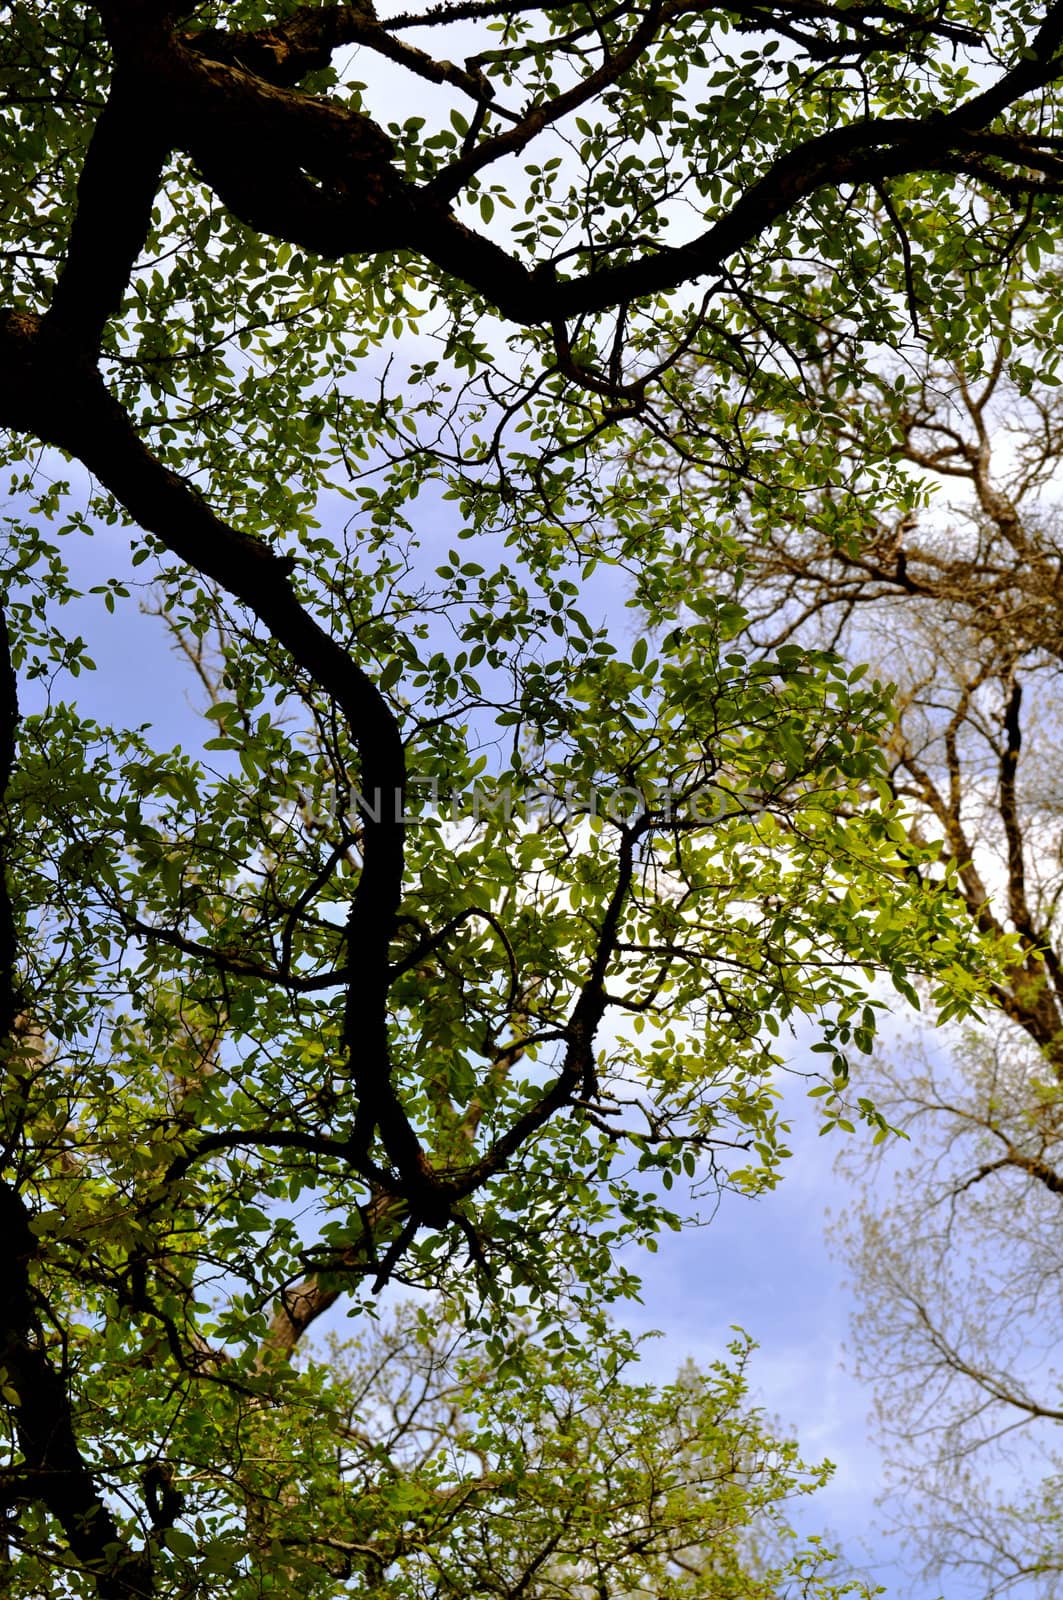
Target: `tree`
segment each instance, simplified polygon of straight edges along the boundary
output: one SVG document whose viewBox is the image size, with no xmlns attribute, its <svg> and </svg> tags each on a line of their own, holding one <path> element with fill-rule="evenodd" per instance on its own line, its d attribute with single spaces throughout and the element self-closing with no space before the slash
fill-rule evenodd
<svg viewBox="0 0 1063 1600">
<path fill-rule="evenodd" d="M 1059 621 L 1061 401 L 1051 361 L 1058 267 L 1003 268 L 984 282 L 991 325 L 961 332 L 920 303 L 920 343 L 910 339 L 905 360 L 855 386 L 824 425 L 840 456 L 838 479 L 852 486 L 766 531 L 752 510 L 737 519 L 751 636 L 763 647 L 827 641 L 898 679 L 896 715 L 886 743 L 892 791 L 907 806 L 909 835 L 920 850 L 933 838 L 971 925 L 1011 944 L 992 988 L 997 1013 L 940 1041 L 924 1033 L 879 1051 L 865 1082 L 878 1110 L 912 1137 L 907 1159 L 882 1149 L 888 1170 L 869 1188 L 867 1152 L 847 1152 L 845 1163 L 861 1181 L 844 1245 L 860 1304 L 853 1324 L 856 1367 L 874 1387 L 876 1426 L 891 1455 L 898 1522 L 911 1536 L 931 1583 L 949 1569 L 972 1595 L 1059 1594 L 1063 1567 L 1059 1532 L 1058 1209 L 1063 1180 L 1059 1114 L 1063 1061 L 1063 950 L 1060 926 L 1060 673 L 1063 639 Z M 815 381 L 831 393 L 840 350 L 827 332 Z"/>
<path fill-rule="evenodd" d="M 920 1154 L 896 1184 L 894 1205 L 877 1221 L 861 1213 L 853 1237 L 862 1305 L 856 1337 L 896 1447 L 899 1483 L 918 1508 L 919 1543 L 927 1561 L 966 1573 L 976 1594 L 1060 1592 L 1058 1413 L 1053 1254 L 1063 1167 L 1059 1150 L 1060 1012 L 1059 817 L 1052 775 L 1058 770 L 1060 637 L 1046 578 L 1057 561 L 1058 400 L 1052 389 L 1015 393 L 1002 349 L 986 383 L 957 385 L 948 417 L 940 405 L 919 415 L 909 443 L 913 459 L 970 478 L 974 491 L 967 538 L 938 572 L 934 610 L 951 635 L 945 659 L 938 633 L 934 682 L 922 685 L 895 750 L 906 789 L 950 843 L 972 918 L 1012 931 L 1017 956 L 997 996 L 1002 1015 L 994 1025 L 958 1038 L 949 1063 L 930 1052 L 885 1075 L 882 1108 L 909 1127 Z M 924 541 L 914 529 L 914 583 L 924 581 Z M 904 1266 L 896 1242 L 904 1232 Z"/>
<path fill-rule="evenodd" d="M 1048 226 L 1063 174 L 1053 132 L 1063 7 L 497 6 L 490 0 L 380 18 L 367 6 L 177 6 L 138 0 L 12 6 L 0 49 L 10 157 L 4 177 L 0 417 L 10 493 L 1 761 L 0 1033 L 6 1039 L 1 1329 L 12 1587 L 33 1594 L 351 1593 L 408 1581 L 383 1561 L 378 1527 L 337 1549 L 388 1498 L 382 1545 L 424 1520 L 426 1462 L 368 1485 L 352 1466 L 348 1389 L 300 1344 L 340 1300 L 361 1310 L 395 1280 L 441 1296 L 502 1380 L 574 1358 L 631 1287 L 626 1246 L 679 1221 L 650 1184 L 770 1185 L 781 1154 L 770 1036 L 794 1016 L 819 1020 L 840 1090 L 848 1041 L 870 1041 L 865 972 L 923 973 L 952 1014 L 970 1001 L 987 954 L 949 898 L 923 879 L 882 779 L 883 696 L 827 650 L 745 655 L 733 641 L 743 618 L 728 596 L 689 581 L 676 548 L 719 548 L 718 515 L 744 474 L 763 497 L 803 495 L 830 463 L 749 438 L 744 420 L 773 378 L 760 360 L 804 343 L 822 313 L 804 268 L 831 260 L 832 312 L 856 342 L 890 338 L 906 315 L 903 229 L 884 239 L 875 212 L 903 204 L 950 218 L 941 258 L 979 261 L 980 195 L 1013 201 L 1027 244 Z M 90 666 L 62 539 L 107 543 L 91 594 L 120 618 L 149 578 L 158 615 L 205 698 L 208 738 L 172 749 L 151 730 L 96 721 L 63 697 Z M 653 1580 L 712 1594 L 734 1573 L 720 1517 L 735 1480 L 698 1500 L 698 1540 L 713 1548 L 687 1585 L 667 1498 L 658 1530 L 628 1574 L 612 1556 L 602 1586 Z M 716 457 L 718 501 L 685 504 L 667 486 L 623 470 L 629 429 Z M 640 605 L 668 622 L 656 659 L 596 621 L 595 568 L 631 573 Z M 737 1467 L 739 1513 L 774 1503 L 772 1469 Z M 465 1521 L 417 1561 L 463 1569 Z M 460 1464 L 445 1494 L 485 1505 Z M 535 1333 L 508 1368 L 515 1314 Z M 684 361 L 717 377 L 700 401 Z"/>
<path fill-rule="evenodd" d="M 357 1572 L 387 1593 L 445 1596 L 567 1595 L 578 1594 L 764 1596 L 793 1593 L 868 1594 L 863 1585 L 826 1582 L 820 1572 L 833 1560 L 815 1540 L 802 1549 L 785 1524 L 791 1502 L 822 1484 L 827 1469 L 804 1467 L 792 1442 L 775 1440 L 745 1400 L 748 1340 L 734 1343 L 731 1361 L 703 1373 L 687 1366 L 673 1384 L 658 1390 L 631 1382 L 625 1370 L 635 1351 L 618 1338 L 599 1338 L 560 1362 L 519 1324 L 510 1331 L 502 1365 L 469 1356 L 463 1332 L 407 1307 L 368 1340 L 331 1342 L 327 1385 L 344 1418 L 320 1418 L 320 1443 L 326 1452 L 343 1451 L 343 1473 L 359 1485 L 357 1522 L 344 1505 L 331 1526 L 307 1493 L 322 1481 L 315 1436 L 303 1436 L 300 1450 L 277 1452 L 272 1428 L 259 1463 L 260 1503 L 287 1507 L 280 1540 L 288 1555 L 292 1587 L 318 1583 L 323 1562 L 337 1574 Z M 514 1385 L 519 1381 L 526 1399 L 515 1408 Z"/>
</svg>

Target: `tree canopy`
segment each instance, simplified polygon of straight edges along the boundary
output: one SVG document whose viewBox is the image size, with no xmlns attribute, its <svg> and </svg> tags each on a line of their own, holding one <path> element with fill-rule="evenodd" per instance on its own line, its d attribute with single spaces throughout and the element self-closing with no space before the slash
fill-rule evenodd
<svg viewBox="0 0 1063 1600">
<path fill-rule="evenodd" d="M 968 918 L 933 841 L 920 847 L 898 812 L 881 746 L 890 706 L 884 687 L 816 645 L 743 646 L 735 584 L 715 575 L 742 494 L 765 516 L 800 507 L 838 471 L 837 445 L 808 428 L 825 326 L 845 329 L 840 394 L 934 291 L 961 332 L 986 314 L 978 273 L 1046 237 L 1063 178 L 1053 111 L 1063 70 L 1063 7 L 627 4 L 606 7 L 457 4 L 378 16 L 370 6 L 192 6 L 116 0 L 7 6 L 0 58 L 7 158 L 1 181 L 0 422 L 8 487 L 0 754 L 4 888 L 0 896 L 0 1030 L 6 1042 L 0 1350 L 11 1454 L 2 1476 L 12 1593 L 99 1596 L 452 1593 L 465 1572 L 483 1593 L 725 1594 L 820 1581 L 813 1568 L 756 1562 L 734 1531 L 807 1481 L 718 1372 L 654 1397 L 612 1387 L 628 1348 L 602 1313 L 635 1285 L 632 1247 L 683 1221 L 667 1190 L 770 1189 L 786 1146 L 775 1103 L 780 1029 L 812 1018 L 825 1056 L 824 1126 L 887 1125 L 867 1096 L 848 1094 L 849 1057 L 875 1034 L 867 975 L 883 972 L 904 995 L 921 974 L 944 1015 L 963 1015 L 984 982 L 1005 981 L 1015 946 Z M 380 1387 L 304 1348 L 316 1321 L 338 1305 L 367 1316 L 389 1282 L 433 1293 L 473 1352 L 429 1389 L 423 1438 Z M 153 727 L 120 719 L 121 681 L 86 692 L 93 664 L 75 620 L 90 605 L 122 627 L 141 602 L 175 648 Z M 166 721 L 189 683 L 199 696 L 200 733 L 175 746 Z M 527 1451 L 502 1440 L 497 1407 L 523 1382 Z M 587 1478 L 578 1527 L 559 1500 L 568 1449 Z M 638 462 L 704 464 L 697 493 Z M 520 1493 L 520 1534 L 499 1554 L 508 1496 Z M 550 1374 L 565 1359 L 571 1386 L 547 1415 Z M 637 606 L 635 641 L 614 616 L 618 596 Z"/>
<path fill-rule="evenodd" d="M 1017 276 L 1007 283 L 984 363 L 951 364 L 938 353 L 915 373 L 899 408 L 906 457 L 939 493 L 891 527 L 880 525 L 853 560 L 794 539 L 784 565 L 792 618 L 845 614 L 864 654 L 885 648 L 907 659 L 889 748 L 894 788 L 906 797 L 921 836 L 936 835 L 955 861 L 971 922 L 1013 935 L 1015 952 L 995 988 L 998 1016 L 941 1041 L 920 1040 L 883 1054 L 872 1076 L 875 1103 L 911 1134 L 910 1158 L 854 1208 L 847 1245 L 860 1307 L 855 1322 L 860 1369 L 875 1385 L 879 1428 L 893 1461 L 895 1505 L 929 1571 L 959 1573 L 979 1594 L 1058 1593 L 1061 1567 L 1055 1295 L 1058 1198 L 1063 1186 L 1059 1118 L 1061 1068 L 1060 859 L 1058 787 L 1061 636 L 1058 617 L 1060 406 L 1057 385 L 1037 379 L 1039 310 L 1045 286 Z"/>
<path fill-rule="evenodd" d="M 918 302 L 919 335 L 852 384 L 828 424 L 838 452 L 837 474 L 803 510 L 789 506 L 770 528 L 747 496 L 731 526 L 743 562 L 744 644 L 831 644 L 846 657 L 888 666 L 899 682 L 884 745 L 891 789 L 904 804 L 913 841 L 937 840 L 971 925 L 1010 939 L 1010 953 L 991 982 L 997 1015 L 933 1036 L 912 1027 L 877 1051 L 862 1081 L 879 1110 L 911 1136 L 904 1150 L 847 1148 L 841 1164 L 858 1185 L 846 1228 L 834 1224 L 856 1289 L 853 1364 L 875 1387 L 875 1431 L 889 1458 L 891 1519 L 920 1556 L 928 1583 L 960 1582 L 970 1595 L 1058 1594 L 1060 1581 L 1056 1283 L 1059 1193 L 1063 1192 L 1059 1115 L 1063 987 L 1060 959 L 1059 727 L 1061 654 L 1059 477 L 1062 442 L 1055 322 L 1058 260 L 1001 261 L 980 280 L 991 317 L 968 343 L 926 297 Z M 816 381 L 830 393 L 847 344 L 843 331 L 824 326 Z"/>
</svg>

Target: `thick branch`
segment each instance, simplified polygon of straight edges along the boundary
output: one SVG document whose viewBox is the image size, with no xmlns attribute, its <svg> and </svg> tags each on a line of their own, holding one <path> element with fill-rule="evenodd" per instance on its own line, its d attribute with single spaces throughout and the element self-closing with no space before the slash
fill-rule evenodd
<svg viewBox="0 0 1063 1600">
<path fill-rule="evenodd" d="M 15 761 L 15 740 L 19 716 L 16 678 L 12 664 L 6 616 L 0 604 L 0 1040 L 11 1042 L 19 1010 L 18 987 L 16 975 L 17 941 L 14 911 L 11 899 L 9 879 L 10 822 L 7 812 L 6 796 Z"/>
<path fill-rule="evenodd" d="M 98 351 L 106 322 L 119 311 L 133 268 L 149 233 L 153 205 L 168 151 L 135 84 L 118 71 L 107 103 L 97 121 L 78 185 L 76 206 L 64 264 L 56 283 L 47 320 L 57 333 L 70 340 L 88 356 Z"/>
<path fill-rule="evenodd" d="M 7 313 L 0 317 L 0 425 L 28 432 L 76 457 L 103 483 L 141 527 L 157 536 L 170 551 L 243 602 L 323 690 L 332 696 L 347 720 L 360 760 L 360 791 L 366 806 L 363 818 L 363 863 L 345 929 L 351 976 L 346 998 L 345 1037 L 359 1099 L 360 1157 L 366 1154 L 373 1129 L 379 1127 L 388 1155 L 408 1183 L 421 1181 L 425 1159 L 390 1083 L 386 1022 L 388 955 L 403 879 L 405 760 L 401 734 L 388 704 L 367 675 L 301 605 L 291 584 L 291 561 L 221 521 L 194 487 L 154 459 L 95 370 L 79 361 L 38 320 L 22 313 Z"/>
<path fill-rule="evenodd" d="M 327 1271 L 319 1269 L 281 1292 L 266 1334 L 256 1356 L 256 1366 L 261 1369 L 274 1361 L 288 1359 L 312 1324 L 332 1307 L 345 1291 L 344 1275 L 364 1274 L 377 1268 L 375 1237 L 376 1230 L 401 1214 L 402 1204 L 393 1196 L 378 1191 L 361 1213 L 363 1230 L 361 1238 L 340 1252 Z"/>
<path fill-rule="evenodd" d="M 1022 831 L 1019 823 L 1016 790 L 1017 767 L 1022 741 L 1021 724 L 1022 684 L 1014 679 L 1009 683 L 1003 723 L 1005 742 L 1000 758 L 999 775 L 999 807 L 1005 833 L 1007 853 L 1007 885 L 1009 912 L 1013 925 L 1027 939 L 1037 942 L 1027 899 Z"/>
<path fill-rule="evenodd" d="M 716 270 L 808 197 L 825 187 L 874 184 L 905 173 L 936 171 L 967 175 L 997 190 L 1057 192 L 1063 189 L 1063 162 L 1038 148 L 1039 178 L 1029 177 L 1030 140 L 995 134 L 991 155 L 985 152 L 982 130 L 1017 100 L 1055 79 L 1063 5 L 1054 5 L 1024 59 L 995 85 L 943 116 L 868 119 L 821 134 L 778 156 L 723 217 L 693 241 L 564 281 L 557 280 L 548 261 L 532 273 L 515 257 L 456 220 L 446 204 L 471 171 L 520 148 L 549 122 L 584 99 L 593 78 L 529 111 L 518 126 L 481 144 L 425 189 L 405 182 L 392 164 L 390 140 L 366 115 L 278 85 L 217 57 L 235 52 L 214 35 L 210 60 L 197 39 L 115 27 L 118 57 L 144 73 L 158 99 L 157 122 L 164 137 L 189 153 L 226 205 L 250 226 L 328 257 L 410 248 L 475 288 L 511 320 L 528 326 L 604 309 L 675 288 Z M 651 13 L 624 48 L 597 69 L 605 84 L 639 60 L 667 12 Z M 1011 159 L 1018 174 L 1001 171 L 999 161 Z"/>
<path fill-rule="evenodd" d="M 15 1410 L 18 1440 L 35 1494 L 60 1523 L 73 1555 L 95 1581 L 100 1600 L 146 1600 L 156 1592 L 149 1554 L 131 1550 L 95 1485 L 90 1467 L 80 1452 L 74 1429 L 71 1402 L 61 1377 L 52 1366 L 45 1351 L 43 1334 L 35 1313 L 28 1268 L 39 1250 L 27 1212 L 15 1190 L 0 1182 L 0 1278 L 4 1286 L 3 1310 L 0 1314 L 0 1356 L 9 1384 L 19 1396 Z"/>
</svg>

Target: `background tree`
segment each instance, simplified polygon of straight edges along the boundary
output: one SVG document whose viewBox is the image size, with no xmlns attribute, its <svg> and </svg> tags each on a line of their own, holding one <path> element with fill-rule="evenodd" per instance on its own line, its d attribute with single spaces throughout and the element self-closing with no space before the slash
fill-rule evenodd
<svg viewBox="0 0 1063 1600">
<path fill-rule="evenodd" d="M 932 1585 L 947 1571 L 973 1595 L 1059 1594 L 1063 1573 L 1059 1496 L 1058 1208 L 1063 1188 L 1060 1111 L 1063 1058 L 1060 789 L 1061 543 L 1058 504 L 1063 408 L 1051 363 L 1057 268 L 987 276 L 992 335 L 957 350 L 956 327 L 919 302 L 920 342 L 911 337 L 901 359 L 836 399 L 842 344 L 826 333 L 814 381 L 829 398 L 823 419 L 848 495 L 831 491 L 771 528 L 748 501 L 731 525 L 752 637 L 763 647 L 829 642 L 898 681 L 897 714 L 886 745 L 892 790 L 909 810 L 909 835 L 921 850 L 931 838 L 971 926 L 1010 940 L 1010 955 L 992 987 L 998 1014 L 944 1039 L 921 1032 L 879 1050 L 866 1083 L 878 1109 L 912 1136 L 906 1159 L 890 1149 L 880 1183 L 868 1188 L 867 1151 L 844 1158 L 864 1193 L 853 1209 L 845 1248 L 861 1307 L 854 1321 L 854 1364 L 875 1389 L 877 1426 L 894 1467 L 896 1524 L 911 1535 Z"/>
<path fill-rule="evenodd" d="M 32 1594 L 344 1594 L 467 1569 L 496 1523 L 470 1517 L 407 1560 L 409 1528 L 424 1528 L 426 1485 L 484 1507 L 465 1471 L 434 1481 L 423 1458 L 398 1481 L 381 1534 L 374 1508 L 390 1469 L 369 1484 L 353 1468 L 343 1381 L 299 1354 L 304 1334 L 341 1298 L 357 1309 L 392 1279 L 443 1295 L 482 1359 L 544 1391 L 535 1351 L 574 1360 L 632 1279 L 622 1247 L 677 1221 L 651 1184 L 770 1186 L 780 1157 L 769 1033 L 797 1015 L 818 1020 L 842 1087 L 847 1043 L 871 1041 L 866 972 L 925 973 L 950 1013 L 969 1003 L 986 941 L 920 873 L 883 781 L 881 692 L 815 648 L 743 653 L 733 601 L 690 581 L 690 553 L 720 548 L 719 517 L 743 480 L 782 511 L 828 480 L 838 453 L 793 449 L 786 432 L 750 432 L 790 353 L 809 346 L 828 306 L 860 358 L 903 326 L 910 261 L 903 230 L 880 230 L 896 186 L 941 230 L 940 271 L 1033 244 L 1050 225 L 1062 173 L 1054 133 L 1063 8 L 626 5 L 609 9 L 462 4 L 378 18 L 369 7 L 175 6 L 153 0 L 10 6 L 0 56 L 9 156 L 1 186 L 0 418 L 10 479 L 0 754 L 4 784 L 0 1029 L 8 1048 L 0 1227 L 11 1587 Z M 65 698 L 89 662 L 62 540 L 96 533 L 105 552 L 90 593 L 121 618 L 146 581 L 204 695 L 208 737 L 175 749 L 166 730 L 123 725 L 114 682 L 95 716 Z M 724 1504 L 735 1483 L 679 1479 L 710 1555 L 687 1574 L 678 1500 L 640 1552 L 629 1541 L 652 1462 L 621 1509 L 604 1487 L 572 1547 L 552 1488 L 542 1517 L 528 1512 L 528 1560 L 578 1586 L 736 1584 Z M 621 428 L 633 422 L 662 447 L 713 452 L 715 497 L 689 503 L 618 461 Z M 659 653 L 618 651 L 595 569 L 633 574 L 639 603 L 668 626 Z M 734 1514 L 776 1503 L 765 1450 L 754 1440 Z M 984 193 L 1015 203 L 1010 233 L 982 229 Z M 506 1369 L 515 1314 L 533 1318 L 522 1368 Z M 716 381 L 701 398 L 682 363 L 695 357 Z M 533 1471 L 517 1484 L 526 1511 L 541 1486 Z M 431 785 L 460 799 L 437 815 Z"/>
</svg>

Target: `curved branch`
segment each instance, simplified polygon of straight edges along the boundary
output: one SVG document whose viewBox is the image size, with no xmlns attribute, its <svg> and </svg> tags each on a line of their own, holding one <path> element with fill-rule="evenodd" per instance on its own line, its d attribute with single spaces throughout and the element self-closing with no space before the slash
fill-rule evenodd
<svg viewBox="0 0 1063 1600">
<path fill-rule="evenodd" d="M 504 315 L 520 325 L 539 325 L 605 309 L 681 286 L 710 273 L 822 188 L 876 184 L 902 174 L 935 171 L 971 177 L 999 192 L 1063 193 L 1063 161 L 1022 135 L 995 133 L 987 146 L 985 129 L 1002 111 L 1059 76 L 1063 4 L 1053 5 L 1021 61 L 992 86 L 943 116 L 869 118 L 816 136 L 777 156 L 723 216 L 694 240 L 563 281 L 549 260 L 534 269 L 455 218 L 448 206 L 468 177 L 502 155 L 517 151 L 546 126 L 637 63 L 665 21 L 689 8 L 681 3 L 653 8 L 625 46 L 573 89 L 534 106 L 514 128 L 484 141 L 422 189 L 403 180 L 394 165 L 391 141 L 369 116 L 279 85 L 236 64 L 234 47 L 145 29 L 130 23 L 119 5 L 112 31 L 120 61 L 143 74 L 161 136 L 188 153 L 224 203 L 248 225 L 332 259 L 401 248 L 415 250 L 480 293 Z M 987 163 L 1011 160 L 1019 170 L 1013 175 Z M 1033 155 L 1039 178 L 1029 177 Z"/>
<path fill-rule="evenodd" d="M 203 1135 L 192 1148 L 185 1151 L 171 1162 L 161 1180 L 164 1188 L 180 1180 L 196 1162 L 223 1150 L 241 1148 L 298 1149 L 312 1154 L 327 1155 L 343 1159 L 349 1154 L 349 1144 L 326 1135 L 297 1130 L 277 1130 L 247 1128 L 221 1130 Z"/>
<path fill-rule="evenodd" d="M 363 815 L 363 864 L 347 918 L 346 939 L 351 978 L 346 993 L 344 1039 L 359 1100 L 358 1134 L 351 1156 L 365 1160 L 374 1131 L 379 1128 L 389 1157 L 407 1182 L 422 1182 L 425 1157 L 391 1084 L 386 1020 L 389 948 L 402 889 L 404 858 L 405 753 L 400 730 L 386 700 L 366 674 L 300 603 L 291 582 L 292 561 L 222 521 L 193 486 L 155 460 L 95 369 L 80 361 L 44 322 L 25 313 L 0 313 L 0 425 L 31 433 L 82 461 L 140 526 L 160 539 L 167 549 L 245 604 L 310 677 L 333 698 L 346 719 L 360 760 L 360 804 Z"/>
<path fill-rule="evenodd" d="M 156 927 L 134 916 L 123 916 L 123 924 L 128 930 L 146 942 L 160 944 L 195 957 L 218 970 L 235 976 L 250 977 L 281 987 L 293 993 L 312 993 L 339 986 L 349 980 L 349 971 L 347 967 L 324 973 L 308 975 L 271 967 L 257 960 L 211 946 L 180 934 L 176 930 Z"/>
</svg>

